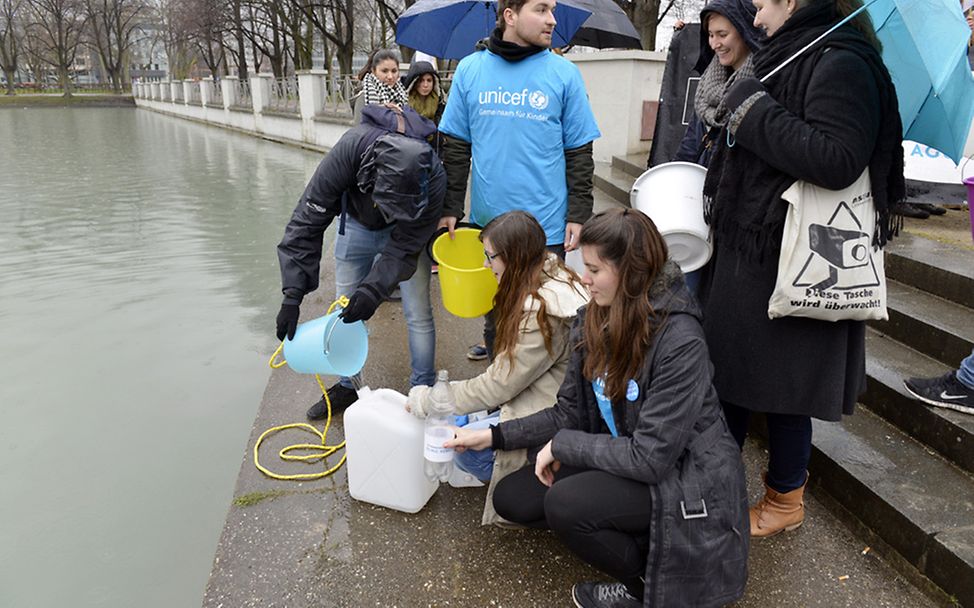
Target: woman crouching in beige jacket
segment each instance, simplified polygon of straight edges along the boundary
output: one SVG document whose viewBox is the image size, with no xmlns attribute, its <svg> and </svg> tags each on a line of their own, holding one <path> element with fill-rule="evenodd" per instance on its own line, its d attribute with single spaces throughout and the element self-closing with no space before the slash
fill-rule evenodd
<svg viewBox="0 0 974 608">
<path fill-rule="evenodd" d="M 565 375 L 570 356 L 569 331 L 578 309 L 588 302 L 589 295 L 576 274 L 556 255 L 546 250 L 545 232 L 535 218 L 526 212 L 512 211 L 499 216 L 487 224 L 481 234 L 487 265 L 500 283 L 494 299 L 493 315 L 496 323 L 495 358 L 485 372 L 474 378 L 451 383 L 459 415 L 500 408 L 499 422 L 521 418 L 551 406 Z M 483 525 L 507 523 L 492 508 L 493 489 L 500 479 L 528 464 L 529 450 L 499 451 L 495 454 L 489 449 L 478 452 L 467 451 L 456 461 L 459 467 L 490 483 L 482 521 Z M 429 400 L 429 386 L 415 386 L 410 392 L 406 407 L 419 417 L 425 417 Z M 496 424 L 499 418 L 489 419 Z"/>
</svg>

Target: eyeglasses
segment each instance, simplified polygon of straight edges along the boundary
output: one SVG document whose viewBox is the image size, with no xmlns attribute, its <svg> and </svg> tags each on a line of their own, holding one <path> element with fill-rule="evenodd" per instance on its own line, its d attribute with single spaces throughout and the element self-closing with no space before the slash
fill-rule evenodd
<svg viewBox="0 0 974 608">
<path fill-rule="evenodd" d="M 498 253 L 490 254 L 485 248 L 484 250 L 484 254 L 488 262 L 492 262 L 500 255 L 499 251 Z"/>
</svg>

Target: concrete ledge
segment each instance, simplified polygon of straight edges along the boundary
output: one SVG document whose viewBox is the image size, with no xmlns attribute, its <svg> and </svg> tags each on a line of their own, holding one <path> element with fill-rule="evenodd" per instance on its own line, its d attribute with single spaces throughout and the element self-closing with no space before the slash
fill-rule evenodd
<svg viewBox="0 0 974 608">
<path fill-rule="evenodd" d="M 901 342 L 908 343 L 913 349 L 949 365 L 955 365 L 971 353 L 974 346 L 974 316 L 969 308 L 948 301 L 890 279 L 887 287 L 889 319 L 885 321 L 871 321 L 870 325 L 887 335 Z"/>
<path fill-rule="evenodd" d="M 913 398 L 907 392 L 903 384 L 904 379 L 910 377 L 936 377 L 954 368 L 920 355 L 915 351 L 896 341 L 873 330 L 867 330 L 866 342 L 867 354 L 866 364 L 867 380 L 867 392 L 859 398 L 869 409 L 914 438 L 922 442 L 953 463 L 970 473 L 974 473 L 974 417 L 948 409 L 929 406 Z"/>
<path fill-rule="evenodd" d="M 813 456 L 810 469 L 818 485 L 844 506 L 923 574 L 935 582 L 965 605 L 974 605 L 974 595 L 968 595 L 967 581 L 974 580 L 974 564 L 962 553 L 955 553 L 946 545 L 938 555 L 940 564 L 950 559 L 958 571 L 955 576 L 945 577 L 930 561 L 935 536 L 965 529 L 974 521 L 974 481 L 944 461 L 930 455 L 925 448 L 873 414 L 861 410 L 854 416 L 848 417 L 840 424 L 814 421 Z"/>
</svg>

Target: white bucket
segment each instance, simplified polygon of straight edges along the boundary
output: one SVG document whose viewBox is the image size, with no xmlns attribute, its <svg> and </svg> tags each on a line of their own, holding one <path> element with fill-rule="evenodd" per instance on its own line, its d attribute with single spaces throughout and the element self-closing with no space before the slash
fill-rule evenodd
<svg viewBox="0 0 974 608">
<path fill-rule="evenodd" d="M 424 422 L 404 410 L 407 397 L 391 389 L 370 389 L 366 387 L 358 391 L 359 399 L 344 412 L 343 419 L 346 442 L 347 476 L 350 495 L 357 500 L 409 513 L 418 512 L 435 492 L 440 483 L 427 480 L 424 471 Z"/>
<path fill-rule="evenodd" d="M 710 259 L 712 248 L 709 238 L 709 227 L 703 218 L 703 188 L 707 169 L 699 165 L 687 162 L 670 162 L 653 167 L 636 179 L 630 194 L 630 206 L 651 217 L 668 246 L 670 258 L 679 264 L 684 273 L 692 272 L 704 266 Z"/>
</svg>

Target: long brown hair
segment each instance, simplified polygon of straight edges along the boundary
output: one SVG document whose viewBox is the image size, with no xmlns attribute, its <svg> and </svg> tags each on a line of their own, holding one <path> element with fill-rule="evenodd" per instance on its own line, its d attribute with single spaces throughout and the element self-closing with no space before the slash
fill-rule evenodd
<svg viewBox="0 0 974 608">
<path fill-rule="evenodd" d="M 662 319 L 652 307 L 649 296 L 650 288 L 660 272 L 668 257 L 667 247 L 651 219 L 641 212 L 628 209 L 612 209 L 594 216 L 583 225 L 580 238 L 580 245 L 595 248 L 598 257 L 611 265 L 617 273 L 619 282 L 613 301 L 607 306 L 599 306 L 593 299 L 587 308 L 584 330 L 584 346 L 587 351 L 582 373 L 590 382 L 605 373 L 605 395 L 614 401 L 623 400 L 628 380 L 637 376 L 656 331 Z"/>
<path fill-rule="evenodd" d="M 498 216 L 486 225 L 480 235 L 481 240 L 489 239 L 494 250 L 490 253 L 500 256 L 505 265 L 494 300 L 493 316 L 496 322 L 495 352 L 507 357 L 510 369 L 514 366 L 515 349 L 522 324 L 527 318 L 524 308 L 526 300 L 533 296 L 538 305 L 536 318 L 547 351 L 552 357 L 552 331 L 545 301 L 538 292 L 546 279 L 564 280 L 545 271 L 545 262 L 548 257 L 544 230 L 532 215 L 523 211 L 511 211 Z M 568 281 L 575 283 L 580 293 L 584 291 L 578 276 L 559 259 L 556 263 L 556 274 L 569 277 Z"/>
</svg>

